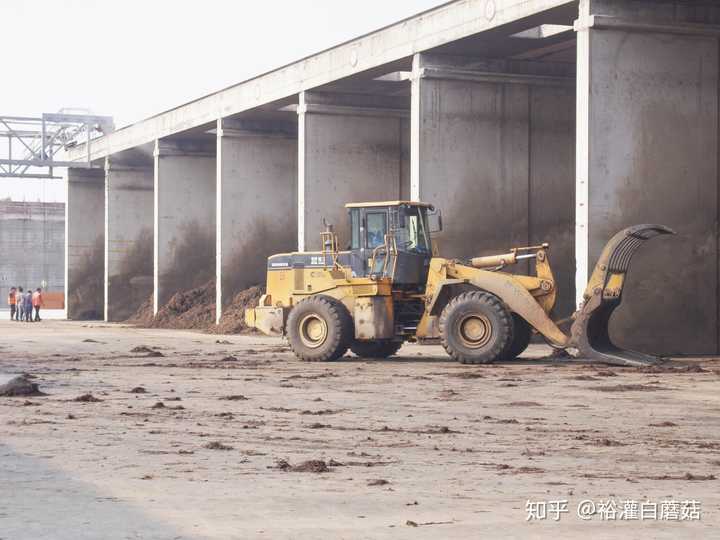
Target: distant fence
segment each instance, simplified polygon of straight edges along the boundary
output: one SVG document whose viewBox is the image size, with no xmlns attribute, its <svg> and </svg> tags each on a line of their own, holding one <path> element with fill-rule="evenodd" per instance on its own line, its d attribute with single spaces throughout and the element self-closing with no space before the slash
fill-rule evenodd
<svg viewBox="0 0 720 540">
<path fill-rule="evenodd" d="M 44 309 L 65 309 L 65 296 L 63 292 L 43 292 L 43 299 Z"/>
</svg>

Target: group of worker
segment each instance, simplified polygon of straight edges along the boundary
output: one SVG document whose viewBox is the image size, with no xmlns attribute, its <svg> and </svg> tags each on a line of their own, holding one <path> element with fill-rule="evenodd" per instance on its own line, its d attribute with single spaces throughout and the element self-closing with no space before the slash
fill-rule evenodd
<svg viewBox="0 0 720 540">
<path fill-rule="evenodd" d="M 42 288 L 37 288 L 34 292 L 29 289 L 24 292 L 23 287 L 11 287 L 8 296 L 8 302 L 10 309 L 10 319 L 15 321 L 36 322 L 41 321 L 40 316 L 40 309 L 43 305 Z"/>
</svg>

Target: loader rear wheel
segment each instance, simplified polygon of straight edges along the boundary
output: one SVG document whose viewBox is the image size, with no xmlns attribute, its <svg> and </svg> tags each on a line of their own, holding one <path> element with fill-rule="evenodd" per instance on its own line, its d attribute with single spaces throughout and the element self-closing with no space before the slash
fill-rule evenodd
<svg viewBox="0 0 720 540">
<path fill-rule="evenodd" d="M 512 316 L 513 320 L 513 338 L 506 352 L 503 356 L 503 360 L 513 360 L 522 354 L 528 347 L 531 339 L 532 333 L 531 327 L 527 321 L 517 314 L 513 312 Z"/>
<path fill-rule="evenodd" d="M 322 295 L 318 295 L 302 300 L 290 312 L 287 324 L 290 346 L 298 358 L 305 361 L 333 361 L 343 356 L 347 350 L 354 335 L 354 329 L 352 319 L 346 307 L 336 299 Z"/>
<path fill-rule="evenodd" d="M 402 345 L 402 342 L 390 341 L 355 341 L 350 346 L 350 350 L 359 357 L 364 358 L 387 358 L 396 354 Z"/>
<path fill-rule="evenodd" d="M 492 294 L 481 291 L 471 291 L 459 295 L 452 299 L 443 310 L 439 322 L 442 345 L 451 357 L 465 364 L 481 364 L 490 363 L 503 358 L 503 354 L 508 350 L 513 338 L 513 322 L 512 315 L 499 298 Z"/>
</svg>

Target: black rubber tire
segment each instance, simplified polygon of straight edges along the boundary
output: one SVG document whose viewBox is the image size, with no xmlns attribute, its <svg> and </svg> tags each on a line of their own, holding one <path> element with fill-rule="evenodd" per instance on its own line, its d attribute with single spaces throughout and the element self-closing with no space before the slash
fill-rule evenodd
<svg viewBox="0 0 720 540">
<path fill-rule="evenodd" d="M 490 363 L 503 359 L 503 354 L 508 350 L 513 338 L 513 320 L 510 312 L 498 297 L 490 293 L 482 291 L 469 291 L 461 294 L 452 299 L 442 311 L 439 323 L 442 345 L 451 357 L 464 364 L 483 364 Z M 489 327 L 475 345 L 469 344 L 463 337 L 463 324 L 471 318 L 478 322 L 482 318 Z"/>
<path fill-rule="evenodd" d="M 350 350 L 356 355 L 361 358 L 387 358 L 397 353 L 402 346 L 402 342 L 383 340 L 379 340 L 377 341 L 354 341 L 350 346 Z"/>
<path fill-rule="evenodd" d="M 347 309 L 339 300 L 323 295 L 317 295 L 305 299 L 298 303 L 290 312 L 287 323 L 287 333 L 290 345 L 293 351 L 298 358 L 304 361 L 320 362 L 337 360 L 345 354 L 354 336 L 354 327 L 352 319 Z M 322 321 L 325 325 L 325 337 L 315 346 L 308 346 L 301 337 L 302 330 L 300 326 L 306 324 L 307 320 Z"/>
<path fill-rule="evenodd" d="M 506 352 L 503 357 L 504 360 L 514 360 L 526 350 L 530 342 L 532 334 L 532 330 L 530 324 L 521 317 L 515 313 L 512 313 L 513 323 L 513 338 Z"/>
</svg>

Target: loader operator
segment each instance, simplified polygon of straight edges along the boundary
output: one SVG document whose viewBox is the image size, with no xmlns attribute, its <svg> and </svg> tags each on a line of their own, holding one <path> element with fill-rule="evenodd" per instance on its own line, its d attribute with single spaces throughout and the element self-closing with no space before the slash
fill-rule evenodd
<svg viewBox="0 0 720 540">
<path fill-rule="evenodd" d="M 367 218 L 367 227 L 368 231 L 367 235 L 368 241 L 368 248 L 373 249 L 384 244 L 385 242 L 385 236 L 387 232 L 387 222 L 386 213 L 368 213 Z"/>
</svg>

